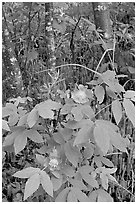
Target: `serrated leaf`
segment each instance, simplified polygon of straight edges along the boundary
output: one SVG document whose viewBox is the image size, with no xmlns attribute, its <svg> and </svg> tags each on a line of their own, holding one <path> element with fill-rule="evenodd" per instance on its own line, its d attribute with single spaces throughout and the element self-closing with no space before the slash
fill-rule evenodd
<svg viewBox="0 0 137 204">
<path fill-rule="evenodd" d="M 7 130 L 5 131 L 10 131 L 10 129 L 7 121 L 3 120 L 2 121 L 2 129 Z"/>
<path fill-rule="evenodd" d="M 123 106 L 125 110 L 127 116 L 132 123 L 135 128 L 135 107 L 133 103 L 128 99 L 124 98 L 123 102 Z"/>
<path fill-rule="evenodd" d="M 68 194 L 67 198 L 67 202 L 78 202 L 77 197 L 75 193 L 74 191 L 73 193 L 73 188 Z"/>
<path fill-rule="evenodd" d="M 51 179 L 53 186 L 53 190 L 56 191 L 61 187 L 62 183 L 62 177 L 59 178 L 51 177 Z"/>
<path fill-rule="evenodd" d="M 52 181 L 51 181 L 49 176 L 45 171 L 41 170 L 40 172 L 41 178 L 40 179 L 40 183 L 41 183 L 43 188 L 49 195 L 53 197 L 53 186 Z"/>
<path fill-rule="evenodd" d="M 109 195 L 111 194 L 109 194 L 105 191 L 101 189 L 100 189 L 96 192 L 98 193 L 98 197 L 97 202 L 113 202 L 113 198 Z"/>
<path fill-rule="evenodd" d="M 28 178 L 34 175 L 35 174 L 40 172 L 40 169 L 39 168 L 29 167 L 24 169 L 20 171 L 19 171 L 12 175 L 15 177 L 22 178 Z"/>
<path fill-rule="evenodd" d="M 37 143 L 42 143 L 43 141 L 42 135 L 39 134 L 38 131 L 37 131 L 33 129 L 29 129 L 31 130 L 27 130 L 27 137 L 33 141 Z"/>
<path fill-rule="evenodd" d="M 28 115 L 27 120 L 28 126 L 31 128 L 35 125 L 39 117 L 38 114 L 38 112 L 35 107 Z"/>
<path fill-rule="evenodd" d="M 19 135 L 15 138 L 14 143 L 15 154 L 17 154 L 24 149 L 27 143 L 27 136 L 25 132 L 26 131 L 22 132 L 23 133 Z"/>
<path fill-rule="evenodd" d="M 100 104 L 103 102 L 105 94 L 104 88 L 101 86 L 96 86 L 95 89 L 95 96 L 96 96 L 99 103 Z"/>
<path fill-rule="evenodd" d="M 114 100 L 112 103 L 112 110 L 115 120 L 117 124 L 118 125 L 122 117 L 122 107 L 120 102 L 118 101 L 120 100 Z"/>
<path fill-rule="evenodd" d="M 25 200 L 29 197 L 39 188 L 40 182 L 40 177 L 39 173 L 37 173 L 33 175 L 27 180 L 25 187 L 24 194 L 24 200 Z"/>
<path fill-rule="evenodd" d="M 108 176 L 106 174 L 102 173 L 101 172 L 100 177 L 102 185 L 102 187 L 106 190 L 108 190 Z"/>
<path fill-rule="evenodd" d="M 16 137 L 21 134 L 24 130 L 24 128 L 20 127 L 21 128 L 6 136 L 6 137 L 3 143 L 3 146 L 8 146 L 13 144 Z"/>
<path fill-rule="evenodd" d="M 104 127 L 104 126 L 101 122 L 100 124 L 96 123 L 96 127 L 94 129 L 94 137 L 95 141 L 97 144 L 99 148 L 100 148 L 104 155 L 108 152 L 110 144 L 110 142 L 109 129 L 106 128 L 108 127 Z"/>
<path fill-rule="evenodd" d="M 55 200 L 55 202 L 67 202 L 67 196 L 71 188 L 66 188 L 62 190 L 58 195 Z"/>
<path fill-rule="evenodd" d="M 77 198 L 78 201 L 79 199 L 79 202 L 90 202 L 90 201 L 87 195 L 80 190 L 79 188 L 75 188 L 73 187 L 71 191 L 74 193 Z"/>
<path fill-rule="evenodd" d="M 72 163 L 75 167 L 79 164 L 78 163 L 80 156 L 77 150 L 75 149 L 77 148 L 72 147 L 70 143 L 68 141 L 64 146 L 65 154 L 70 163 Z"/>
</svg>

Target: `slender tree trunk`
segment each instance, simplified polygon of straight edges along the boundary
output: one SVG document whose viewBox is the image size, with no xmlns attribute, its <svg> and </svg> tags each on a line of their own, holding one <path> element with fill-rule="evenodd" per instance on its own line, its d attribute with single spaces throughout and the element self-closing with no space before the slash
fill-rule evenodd
<svg viewBox="0 0 137 204">
<path fill-rule="evenodd" d="M 108 39 L 111 37 L 112 28 L 111 27 L 110 13 L 109 12 L 108 3 L 104 2 L 93 2 L 92 5 L 93 5 L 94 17 L 96 27 L 99 28 L 103 31 L 104 35 L 105 38 Z"/>
<path fill-rule="evenodd" d="M 53 31 L 53 2 L 49 2 L 51 3 L 45 3 L 45 35 L 47 39 L 47 54 L 48 52 L 47 61 L 47 68 L 50 69 L 50 73 L 49 73 L 51 76 L 52 82 L 53 84 L 56 77 L 56 73 L 55 66 L 56 62 L 55 51 L 54 32 Z"/>
<path fill-rule="evenodd" d="M 16 55 L 14 49 L 14 45 L 11 39 L 12 35 L 12 33 L 11 33 L 9 28 L 8 27 L 8 26 L 4 10 L 3 8 L 2 12 L 4 19 L 4 23 L 5 25 L 3 29 L 3 40 L 5 48 L 8 53 L 9 58 L 11 63 L 11 65 L 13 68 L 12 74 L 14 75 L 15 85 L 16 83 L 16 89 L 17 93 L 21 93 L 23 86 L 22 76 L 18 62 L 16 58 Z"/>
</svg>

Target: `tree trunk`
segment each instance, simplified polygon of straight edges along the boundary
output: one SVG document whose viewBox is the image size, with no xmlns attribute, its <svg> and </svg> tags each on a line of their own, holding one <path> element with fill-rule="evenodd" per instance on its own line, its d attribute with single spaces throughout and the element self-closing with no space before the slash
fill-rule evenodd
<svg viewBox="0 0 137 204">
<path fill-rule="evenodd" d="M 49 73 L 51 77 L 52 81 L 52 83 L 54 83 L 56 76 L 55 63 L 56 65 L 55 49 L 54 35 L 53 28 L 53 2 L 49 2 L 51 3 L 45 3 L 45 34 L 47 41 L 47 55 L 48 53 L 47 60 L 47 68 L 50 69 L 50 73 Z"/>
<path fill-rule="evenodd" d="M 109 12 L 108 3 L 102 2 L 93 2 L 92 5 L 93 5 L 94 17 L 96 28 L 98 28 L 102 30 L 104 34 L 104 36 L 107 40 L 108 39 L 112 36 L 111 35 L 112 30 L 111 25 L 110 15 Z"/>
</svg>

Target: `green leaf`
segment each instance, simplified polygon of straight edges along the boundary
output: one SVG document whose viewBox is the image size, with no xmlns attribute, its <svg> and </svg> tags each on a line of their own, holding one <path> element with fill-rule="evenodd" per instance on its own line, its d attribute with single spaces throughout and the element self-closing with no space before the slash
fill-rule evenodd
<svg viewBox="0 0 137 204">
<path fill-rule="evenodd" d="M 61 104 L 58 103 L 49 99 L 50 100 L 48 100 L 44 102 L 42 102 L 36 106 L 37 110 L 38 110 L 38 114 L 45 119 L 47 118 L 54 119 L 54 114 L 53 110 L 59 110 L 61 108 Z"/>
<path fill-rule="evenodd" d="M 54 134 L 53 132 L 53 137 L 56 143 L 57 142 L 59 144 L 64 144 L 65 142 L 65 140 L 64 140 L 62 135 L 60 134 L 62 133 L 56 132 Z"/>
<path fill-rule="evenodd" d="M 4 106 L 2 109 L 2 118 L 6 117 L 14 113 L 17 113 L 17 107 L 12 103 L 7 103 L 5 108 Z"/>
<path fill-rule="evenodd" d="M 109 130 L 107 127 L 105 127 L 103 123 L 101 123 L 98 119 L 96 122 L 96 125 L 94 129 L 94 135 L 95 141 L 97 144 L 99 148 L 100 148 L 104 155 L 108 152 L 110 144 L 110 138 L 109 133 L 110 135 Z"/>
<path fill-rule="evenodd" d="M 41 170 L 40 173 L 41 178 L 40 179 L 40 183 L 41 183 L 43 188 L 49 195 L 53 197 L 53 186 L 52 181 L 51 181 L 49 176 L 45 171 Z"/>
<path fill-rule="evenodd" d="M 29 167 L 24 169 L 20 171 L 19 171 L 12 175 L 15 177 L 22 178 L 28 178 L 34 175 L 35 174 L 40 172 L 40 169 L 39 168 Z"/>
<path fill-rule="evenodd" d="M 13 126 L 17 124 L 15 123 L 17 123 L 19 119 L 19 115 L 15 112 L 14 112 L 11 114 L 10 115 L 8 119 L 8 122 L 10 126 Z"/>
<path fill-rule="evenodd" d="M 28 114 L 24 114 L 26 115 L 21 116 L 18 122 L 17 126 L 21 126 L 26 125 L 27 121 Z"/>
<path fill-rule="evenodd" d="M 77 197 L 74 191 L 73 192 L 73 188 L 71 191 L 69 191 L 67 198 L 67 202 L 78 202 Z"/>
<path fill-rule="evenodd" d="M 37 173 L 35 174 L 28 179 L 25 186 L 24 195 L 24 200 L 25 200 L 29 197 L 39 188 L 40 182 L 40 177 L 39 173 Z"/>
<path fill-rule="evenodd" d="M 100 177 L 102 185 L 102 187 L 106 190 L 108 190 L 108 176 L 106 174 L 102 173 L 101 172 Z"/>
<path fill-rule="evenodd" d="M 38 163 L 44 166 L 44 165 L 46 161 L 46 157 L 42 156 L 43 155 L 36 154 L 36 159 Z"/>
<path fill-rule="evenodd" d="M 118 125 L 122 117 L 122 107 L 120 102 L 118 101 L 120 100 L 114 100 L 112 103 L 112 110 L 115 120 L 117 124 Z"/>
<path fill-rule="evenodd" d="M 58 178 L 56 178 L 52 176 L 51 179 L 53 186 L 53 190 L 56 191 L 62 186 L 62 177 Z"/>
<path fill-rule="evenodd" d="M 105 164 L 106 166 L 110 167 L 114 167 L 114 164 L 108 159 L 104 157 L 101 157 L 101 162 Z"/>
<path fill-rule="evenodd" d="M 123 106 L 125 110 L 127 116 L 132 123 L 135 128 L 135 107 L 133 103 L 128 99 L 124 98 L 123 102 Z"/>
<path fill-rule="evenodd" d="M 98 193 L 98 197 L 97 202 L 113 202 L 113 198 L 109 195 L 111 194 L 109 194 L 105 191 L 101 189 L 100 189 L 96 192 Z"/>
<path fill-rule="evenodd" d="M 98 198 L 97 190 L 95 190 L 91 192 L 89 196 L 90 202 L 97 202 L 97 196 Z"/>
<path fill-rule="evenodd" d="M 7 121 L 3 120 L 2 121 L 2 129 L 7 130 L 5 131 L 10 131 L 10 129 Z"/>
<path fill-rule="evenodd" d="M 28 126 L 31 128 L 35 125 L 39 117 L 38 114 L 38 112 L 35 107 L 28 115 L 27 120 Z"/>
<path fill-rule="evenodd" d="M 86 115 L 89 119 L 92 119 L 94 116 L 95 115 L 93 109 L 88 105 L 83 105 L 82 108 L 82 113 Z"/>
<path fill-rule="evenodd" d="M 68 141 L 64 146 L 65 154 L 67 158 L 70 162 L 71 163 L 76 167 L 78 164 L 78 163 L 80 156 L 78 150 L 77 152 L 77 148 L 72 147 L 72 146 Z"/>
<path fill-rule="evenodd" d="M 125 141 L 124 138 L 121 137 L 120 133 L 114 132 L 112 132 L 110 136 L 111 144 L 121 151 L 123 152 L 127 152 L 127 148 L 126 150 L 127 144 L 123 141 Z"/>
<path fill-rule="evenodd" d="M 78 132 L 73 144 L 73 146 L 84 143 L 88 142 L 89 139 L 91 135 L 91 133 L 93 126 L 94 123 L 90 120 L 87 119 L 85 124 L 83 124 L 83 127 L 81 126 L 82 127 Z"/>
<path fill-rule="evenodd" d="M 81 190 L 87 190 L 86 184 L 85 186 L 83 182 L 81 181 L 83 180 L 70 179 L 69 182 L 74 186 L 72 187 L 79 188 Z"/>
<path fill-rule="evenodd" d="M 66 176 L 71 178 L 72 177 L 75 175 L 75 171 L 73 166 L 67 165 L 63 165 L 63 168 L 61 169 L 61 173 L 65 174 Z"/>
<path fill-rule="evenodd" d="M 101 86 L 96 86 L 95 89 L 95 96 L 96 96 L 99 103 L 100 104 L 103 102 L 105 94 L 104 88 Z"/>
<path fill-rule="evenodd" d="M 81 175 L 84 180 L 85 181 L 90 185 L 95 188 L 99 188 L 99 184 L 98 183 L 95 179 L 92 174 L 90 174 L 85 171 L 82 170 L 84 169 L 80 169 L 80 171 Z"/>
<path fill-rule="evenodd" d="M 33 141 L 37 143 L 42 143 L 43 141 L 42 135 L 39 134 L 38 131 L 37 131 L 33 129 L 29 129 L 31 130 L 27 130 L 27 137 Z"/>
<path fill-rule="evenodd" d="M 66 187 L 68 188 L 63 189 L 58 195 L 55 200 L 55 202 L 67 202 L 67 196 L 71 188 Z"/>
<path fill-rule="evenodd" d="M 117 97 L 115 93 L 108 87 L 106 87 L 106 91 L 107 95 L 113 99 L 116 99 Z"/>
<path fill-rule="evenodd" d="M 24 149 L 27 143 L 27 138 L 26 131 L 23 131 L 22 134 L 19 135 L 15 138 L 14 143 L 15 154 L 17 154 Z"/>
<path fill-rule="evenodd" d="M 72 108 L 71 112 L 73 115 L 75 120 L 77 121 L 81 121 L 83 117 L 83 115 L 81 111 L 82 105 L 77 105 L 77 106 Z"/>
<path fill-rule="evenodd" d="M 135 91 L 131 90 L 127 90 L 124 95 L 124 99 L 125 98 L 135 101 Z"/>
<path fill-rule="evenodd" d="M 73 187 L 71 191 L 72 193 L 73 191 L 73 193 L 79 202 L 90 202 L 89 198 L 87 197 L 85 193 L 82 192 L 79 188 L 75 188 Z"/>
<path fill-rule="evenodd" d="M 6 136 L 6 137 L 3 143 L 3 146 L 8 146 L 13 144 L 16 137 L 21 134 L 24 130 L 24 128 L 20 127 L 21 128 Z"/>
</svg>

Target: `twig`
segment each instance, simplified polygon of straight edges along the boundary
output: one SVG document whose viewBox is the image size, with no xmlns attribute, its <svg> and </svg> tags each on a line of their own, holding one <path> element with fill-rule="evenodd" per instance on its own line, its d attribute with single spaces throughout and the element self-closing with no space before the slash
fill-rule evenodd
<svg viewBox="0 0 137 204">
<path fill-rule="evenodd" d="M 67 66 L 76 66 L 81 67 L 88 70 L 89 71 L 90 71 L 100 76 L 101 76 L 101 73 L 98 72 L 90 69 L 90 68 L 87 67 L 79 64 L 63 64 L 65 65 L 60 65 L 55 67 L 55 69 L 56 69 Z M 48 70 L 44 70 L 34 73 L 37 74 L 42 73 L 46 71 L 50 71 L 50 69 L 46 69 Z"/>
</svg>

